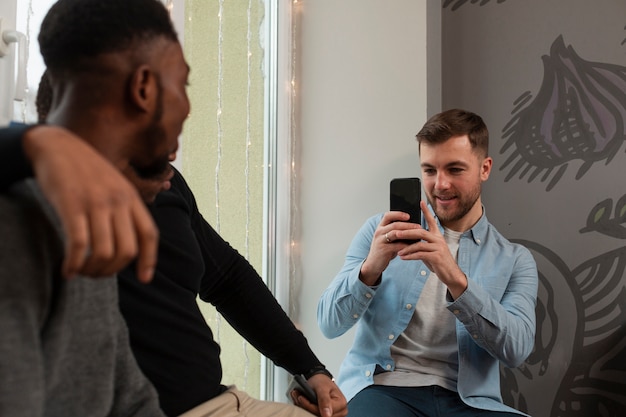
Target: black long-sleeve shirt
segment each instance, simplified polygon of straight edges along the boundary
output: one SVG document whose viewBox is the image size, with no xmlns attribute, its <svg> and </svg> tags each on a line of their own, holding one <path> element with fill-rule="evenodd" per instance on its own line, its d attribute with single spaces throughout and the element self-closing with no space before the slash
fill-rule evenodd
<svg viewBox="0 0 626 417">
<path fill-rule="evenodd" d="M 20 124 L 16 124 L 8 127 L 0 128 L 0 155 L 3 159 L 3 164 L 0 165 L 0 191 L 6 190 L 9 186 L 22 179 L 32 176 L 32 170 L 24 154 L 21 140 L 25 132 L 30 126 Z"/>
<path fill-rule="evenodd" d="M 146 285 L 137 281 L 133 264 L 119 273 L 120 307 L 129 328 L 132 349 L 142 370 L 154 385 L 159 394 L 161 406 L 167 415 L 177 415 L 222 393 L 225 388 L 221 383 L 222 371 L 219 347 L 197 304 L 196 296 L 215 305 L 217 309 L 236 330 L 263 354 L 291 373 L 303 373 L 321 364 L 301 332 L 297 330 L 252 266 L 205 221 L 198 210 L 194 196 L 180 173 L 176 172 L 170 189 L 159 194 L 150 209 L 160 232 L 158 261 L 153 281 Z M 16 179 L 16 173 L 29 173 L 28 165 L 15 141 L 19 142 L 20 134 L 0 129 L 0 152 L 9 164 L 0 169 L 0 178 Z M 5 139 L 13 142 L 13 146 L 3 145 Z"/>
</svg>

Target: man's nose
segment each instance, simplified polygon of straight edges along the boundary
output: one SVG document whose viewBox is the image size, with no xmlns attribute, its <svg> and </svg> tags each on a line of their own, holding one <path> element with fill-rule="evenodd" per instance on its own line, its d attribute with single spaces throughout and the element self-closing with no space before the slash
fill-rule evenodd
<svg viewBox="0 0 626 417">
<path fill-rule="evenodd" d="M 438 189 L 445 189 L 449 187 L 450 186 L 450 182 L 448 176 L 444 173 L 438 173 L 437 176 L 435 186 Z"/>
</svg>

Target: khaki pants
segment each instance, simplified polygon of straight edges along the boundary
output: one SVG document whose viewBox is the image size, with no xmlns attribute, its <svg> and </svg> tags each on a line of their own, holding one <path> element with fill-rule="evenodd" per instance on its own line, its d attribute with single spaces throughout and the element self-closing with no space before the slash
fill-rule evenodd
<svg viewBox="0 0 626 417">
<path fill-rule="evenodd" d="M 281 403 L 263 401 L 252 398 L 244 392 L 237 390 L 235 386 L 231 386 L 226 392 L 180 415 L 179 417 L 310 417 L 314 415 L 303 409 L 293 405 Z"/>
</svg>

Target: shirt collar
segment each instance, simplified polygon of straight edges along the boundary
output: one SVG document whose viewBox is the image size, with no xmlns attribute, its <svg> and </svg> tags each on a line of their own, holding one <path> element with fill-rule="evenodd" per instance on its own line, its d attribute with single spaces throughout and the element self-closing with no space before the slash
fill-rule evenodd
<svg viewBox="0 0 626 417">
<path fill-rule="evenodd" d="M 482 205 L 482 214 L 480 218 L 472 228 L 467 231 L 463 233 L 462 237 L 467 236 L 471 238 L 476 245 L 480 245 L 484 241 L 484 237 L 486 236 L 489 224 L 486 217 L 486 211 L 484 205 Z M 438 218 L 435 214 L 430 204 L 427 205 L 429 209 L 435 218 L 439 229 L 442 234 L 444 233 L 444 229 L 440 222 Z M 422 225 L 425 229 L 428 227 L 424 220 L 422 218 Z"/>
</svg>

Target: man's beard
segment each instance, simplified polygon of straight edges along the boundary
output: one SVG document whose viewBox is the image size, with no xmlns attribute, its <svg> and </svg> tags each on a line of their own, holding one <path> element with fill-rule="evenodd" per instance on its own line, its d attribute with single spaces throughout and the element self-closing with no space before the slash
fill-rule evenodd
<svg viewBox="0 0 626 417">
<path fill-rule="evenodd" d="M 149 162 L 145 163 L 144 161 L 132 160 L 130 161 L 130 165 L 136 173 L 138 177 L 148 180 L 161 178 L 168 173 L 170 164 L 169 161 L 169 152 L 168 154 L 156 157 L 150 158 Z M 148 145 L 148 149 L 154 149 L 154 147 L 165 135 L 163 128 L 156 123 L 152 123 L 144 132 L 143 136 L 143 140 L 146 145 Z"/>
<path fill-rule="evenodd" d="M 481 187 L 479 183 L 472 191 L 465 196 L 457 196 L 457 207 L 453 210 L 444 210 L 438 206 L 435 196 L 429 196 L 428 199 L 437 217 L 442 225 L 444 225 L 461 220 L 465 216 L 470 212 L 479 198 L 481 193 Z"/>
</svg>

